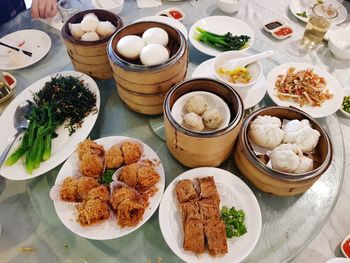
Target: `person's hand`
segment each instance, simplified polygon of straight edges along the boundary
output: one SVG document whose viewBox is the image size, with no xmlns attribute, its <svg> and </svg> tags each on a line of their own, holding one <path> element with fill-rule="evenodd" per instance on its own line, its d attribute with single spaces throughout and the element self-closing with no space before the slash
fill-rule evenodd
<svg viewBox="0 0 350 263">
<path fill-rule="evenodd" d="M 47 18 L 55 16 L 57 13 L 57 4 L 56 0 L 33 0 L 31 9 L 32 17 L 37 19 L 40 18 Z"/>
</svg>

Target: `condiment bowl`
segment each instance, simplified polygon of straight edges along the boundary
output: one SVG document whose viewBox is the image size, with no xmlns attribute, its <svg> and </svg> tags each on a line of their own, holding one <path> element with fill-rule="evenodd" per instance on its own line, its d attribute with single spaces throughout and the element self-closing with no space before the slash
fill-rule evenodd
<svg viewBox="0 0 350 263">
<path fill-rule="evenodd" d="M 14 89 L 16 87 L 17 81 L 15 77 L 9 73 L 7 72 L 3 72 L 3 75 L 6 76 L 10 77 L 13 81 L 14 82 L 10 85 L 8 86 L 12 89 Z"/>
<path fill-rule="evenodd" d="M 350 259 L 350 253 L 348 249 L 349 246 L 350 248 L 350 245 L 346 245 L 347 242 L 350 242 L 350 234 L 345 238 L 344 239 L 341 244 L 341 250 L 343 254 L 346 258 Z M 347 246 L 347 250 L 345 252 L 345 246 Z"/>
<path fill-rule="evenodd" d="M 346 96 L 350 96 L 350 87 L 345 88 L 343 89 L 343 93 L 344 97 Z M 348 118 L 350 118 L 350 113 L 347 112 L 341 108 L 339 109 L 342 114 Z"/>
<path fill-rule="evenodd" d="M 218 80 L 222 81 L 231 86 L 237 89 L 253 87 L 262 76 L 263 72 L 263 70 L 261 62 L 259 61 L 252 63 L 247 66 L 248 71 L 252 78 L 249 83 L 246 84 L 242 83 L 234 83 L 230 82 L 228 77 L 223 75 L 219 73 L 219 69 L 228 61 L 237 58 L 245 57 L 250 56 L 250 54 L 246 52 L 242 51 L 228 51 L 220 54 L 214 58 L 212 66 L 212 71 L 215 76 Z"/>
<path fill-rule="evenodd" d="M 350 59 L 350 30 L 346 29 L 338 29 L 331 31 L 331 32 L 329 36 L 328 46 L 330 50 L 335 57 L 339 59 L 344 60 Z"/>
<path fill-rule="evenodd" d="M 260 109 L 252 113 L 244 120 L 241 131 L 239 135 L 237 144 L 234 155 L 236 165 L 242 174 L 258 188 L 265 192 L 280 196 L 293 196 L 304 192 L 314 184 L 328 168 L 332 161 L 333 149 L 330 138 L 324 128 L 314 119 L 303 111 L 293 107 L 272 106 Z M 263 115 L 275 116 L 282 120 L 284 119 L 291 120 L 296 119 L 300 120 L 305 119 L 309 120 L 311 127 L 317 130 L 321 135 L 314 154 L 314 170 L 305 173 L 297 174 L 282 172 L 273 169 L 266 164 L 267 160 L 262 156 L 257 156 L 255 153 L 248 137 L 248 132 L 249 124 L 258 116 L 265 116 Z"/>
<path fill-rule="evenodd" d="M 92 6 L 97 9 L 103 9 L 111 12 L 117 14 L 121 13 L 122 10 L 124 5 L 124 0 L 92 0 Z"/>
<path fill-rule="evenodd" d="M 227 13 L 229 14 L 237 12 L 243 6 L 245 1 L 243 0 L 217 0 L 217 2 L 219 9 L 225 13 Z"/>
<path fill-rule="evenodd" d="M 214 166 L 218 166 L 228 158 L 234 147 L 235 142 L 241 127 L 244 115 L 243 103 L 237 92 L 230 86 L 222 82 L 206 78 L 195 78 L 180 83 L 170 89 L 166 96 L 164 103 L 164 123 L 167 147 L 171 153 L 179 162 L 188 167 Z M 176 101 L 183 96 L 189 93 L 203 91 L 213 93 L 222 99 L 228 105 L 230 112 L 230 120 L 227 126 L 215 131 L 205 133 L 192 131 L 185 128 L 176 121 L 172 114 L 172 110 Z"/>
</svg>

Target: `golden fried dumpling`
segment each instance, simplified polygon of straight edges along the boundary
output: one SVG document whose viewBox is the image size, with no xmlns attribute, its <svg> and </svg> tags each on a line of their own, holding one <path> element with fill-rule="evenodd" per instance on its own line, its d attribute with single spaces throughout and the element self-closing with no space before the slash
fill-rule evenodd
<svg viewBox="0 0 350 263">
<path fill-rule="evenodd" d="M 87 199 L 99 199 L 104 202 L 108 202 L 110 197 L 110 196 L 109 192 L 106 186 L 102 185 L 99 186 L 92 189 L 88 192 Z"/>
<path fill-rule="evenodd" d="M 125 200 L 133 200 L 136 198 L 137 194 L 132 188 L 126 187 L 119 187 L 114 190 L 110 199 L 110 203 L 113 208 L 113 209 L 117 209 L 117 208 L 121 202 L 122 202 Z"/>
<path fill-rule="evenodd" d="M 142 189 L 149 188 L 153 186 L 160 181 L 160 177 L 158 173 L 150 166 L 142 166 L 138 169 L 137 174 L 137 184 L 138 188 Z"/>
<path fill-rule="evenodd" d="M 63 182 L 60 188 L 60 198 L 64 201 L 73 202 L 77 202 L 79 198 L 78 195 L 77 188 L 78 190 L 78 182 L 77 178 L 71 177 L 66 177 Z"/>
<path fill-rule="evenodd" d="M 85 201 L 82 205 L 78 207 L 78 217 L 77 221 L 83 226 L 86 226 L 91 225 L 102 222 L 110 217 L 110 211 L 108 205 L 104 202 L 103 202 L 99 199 L 90 199 Z"/>
<path fill-rule="evenodd" d="M 110 148 L 109 148 L 105 154 L 105 158 L 106 166 L 107 169 L 116 169 L 123 165 L 124 159 L 121 150 L 118 145 L 114 145 Z"/>
<path fill-rule="evenodd" d="M 84 154 L 80 162 L 80 169 L 81 173 L 85 176 L 96 178 L 100 178 L 101 175 L 104 169 L 104 159 L 96 155 L 90 154 L 86 154 L 85 156 Z"/>
<path fill-rule="evenodd" d="M 78 195 L 81 200 L 83 200 L 87 199 L 88 194 L 90 190 L 94 188 L 99 186 L 99 184 L 97 180 L 91 177 L 80 177 L 78 180 L 77 189 Z"/>
<path fill-rule="evenodd" d="M 132 187 L 135 187 L 137 184 L 137 173 L 140 166 L 137 164 L 131 164 L 122 168 L 118 178 L 119 181 L 123 182 L 128 185 Z"/>
<path fill-rule="evenodd" d="M 117 212 L 117 220 L 118 224 L 122 227 L 127 226 L 134 226 L 136 225 L 142 220 L 145 209 L 145 206 L 141 203 L 129 200 L 125 200 L 118 205 Z"/>
<path fill-rule="evenodd" d="M 121 148 L 123 155 L 125 164 L 127 165 L 132 164 L 138 162 L 141 157 L 142 152 L 139 144 L 132 142 L 126 142 L 122 144 Z"/>
<path fill-rule="evenodd" d="M 100 145 L 93 141 L 89 139 L 86 139 L 78 145 L 78 147 L 77 151 L 79 160 L 81 160 L 83 156 L 87 154 L 91 154 L 95 155 L 100 156 L 100 157 L 104 155 L 104 149 L 102 145 Z"/>
</svg>

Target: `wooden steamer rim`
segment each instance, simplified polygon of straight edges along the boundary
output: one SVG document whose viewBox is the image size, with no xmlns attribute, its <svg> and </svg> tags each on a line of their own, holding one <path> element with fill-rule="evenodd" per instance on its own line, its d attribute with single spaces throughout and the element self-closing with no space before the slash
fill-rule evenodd
<svg viewBox="0 0 350 263">
<path fill-rule="evenodd" d="M 166 67 L 171 66 L 179 61 L 177 60 L 182 57 L 186 51 L 187 41 L 181 32 L 177 29 L 167 24 L 159 22 L 145 21 L 141 22 L 137 22 L 121 28 L 114 33 L 112 37 L 111 37 L 107 46 L 107 53 L 111 62 L 114 63 L 123 69 L 131 71 L 138 72 L 157 71 Z M 115 52 L 116 46 L 115 40 L 116 36 L 124 31 L 129 29 L 134 26 L 143 25 L 143 24 L 147 25 L 147 29 L 152 27 L 156 27 L 167 28 L 168 30 L 172 30 L 179 36 L 180 40 L 180 45 L 177 51 L 166 61 L 160 64 L 149 66 L 141 65 L 132 63 L 126 60 L 121 57 Z"/>
<path fill-rule="evenodd" d="M 170 89 L 165 98 L 164 103 L 164 108 L 163 112 L 170 123 L 176 130 L 188 136 L 199 138 L 213 138 L 221 136 L 226 134 L 230 132 L 237 127 L 244 117 L 244 111 L 243 102 L 239 94 L 229 85 L 223 82 L 209 78 L 193 78 L 179 83 Z M 175 101 L 171 104 L 170 100 L 173 96 L 174 92 L 177 91 L 179 86 L 185 86 L 192 82 L 192 84 L 195 82 L 199 82 L 198 89 L 191 89 L 191 91 L 205 91 L 210 92 L 222 98 L 222 95 L 206 86 L 200 83 L 211 83 L 214 85 L 220 85 L 225 88 L 234 95 L 234 98 L 237 103 L 236 108 L 237 109 L 235 117 L 233 119 L 231 114 L 231 121 L 227 126 L 215 131 L 203 133 L 189 130 L 177 123 L 172 116 L 171 109 Z M 187 93 L 187 91 L 185 90 L 180 92 L 178 98 Z M 222 99 L 227 103 L 227 97 Z M 231 113 L 233 112 L 229 106 Z"/>
<path fill-rule="evenodd" d="M 333 158 L 333 147 L 330 140 L 328 133 L 326 131 L 318 122 L 305 112 L 292 106 L 289 107 L 277 106 L 268 107 L 259 109 L 252 113 L 244 120 L 240 134 L 238 139 L 242 146 L 242 150 L 245 156 L 257 169 L 266 174 L 280 180 L 284 180 L 292 182 L 299 182 L 313 179 L 320 176 L 323 172 L 327 170 L 331 163 Z M 323 163 L 318 167 L 309 172 L 297 174 L 284 172 L 280 172 L 269 167 L 261 162 L 257 157 L 254 152 L 248 139 L 247 130 L 252 119 L 259 115 L 266 110 L 285 110 L 292 111 L 303 116 L 304 118 L 309 120 L 313 124 L 318 127 L 317 129 L 326 141 L 328 151 L 325 159 Z"/>
<path fill-rule="evenodd" d="M 71 34 L 69 28 L 69 23 L 80 23 L 82 19 L 85 15 L 89 13 L 93 13 L 97 16 L 100 21 L 108 21 L 112 23 L 116 27 L 116 31 L 123 27 L 123 23 L 120 17 L 113 13 L 106 10 L 100 9 L 87 9 L 89 10 L 82 11 L 75 14 L 66 21 L 62 28 L 61 33 L 63 39 L 74 44 L 79 45 L 83 47 L 88 47 L 92 46 L 96 47 L 105 45 L 114 34 L 107 36 L 95 41 L 83 41 L 79 39 L 74 38 Z"/>
</svg>

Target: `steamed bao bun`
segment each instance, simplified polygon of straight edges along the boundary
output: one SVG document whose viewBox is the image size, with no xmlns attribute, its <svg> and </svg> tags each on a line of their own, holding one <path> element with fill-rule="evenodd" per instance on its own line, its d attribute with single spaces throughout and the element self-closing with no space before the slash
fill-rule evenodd
<svg viewBox="0 0 350 263">
<path fill-rule="evenodd" d="M 142 38 L 144 41 L 146 45 L 153 44 L 159 44 L 165 47 L 168 45 L 169 39 L 168 33 L 163 29 L 158 27 L 153 27 L 155 28 L 150 28 L 145 31 L 142 36 Z"/>
<path fill-rule="evenodd" d="M 133 60 L 137 60 L 139 57 L 142 50 L 145 46 L 145 44 L 142 38 L 138 36 L 134 35 L 128 35 L 123 37 L 118 41 L 117 46 L 118 47 L 116 47 L 119 54 L 128 59 Z"/>
</svg>

